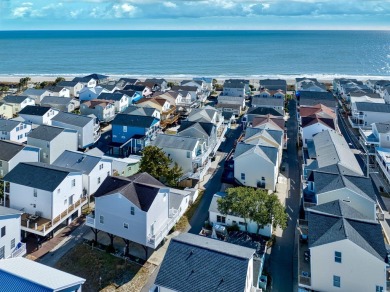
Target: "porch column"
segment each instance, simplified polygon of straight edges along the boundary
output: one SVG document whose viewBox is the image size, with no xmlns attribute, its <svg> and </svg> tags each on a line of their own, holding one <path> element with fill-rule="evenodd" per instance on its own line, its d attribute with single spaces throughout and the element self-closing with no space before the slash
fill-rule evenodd
<svg viewBox="0 0 390 292">
<path fill-rule="evenodd" d="M 130 241 L 126 239 L 122 238 L 125 244 L 125 250 L 124 255 L 127 256 L 129 252 L 129 245 Z"/>
</svg>

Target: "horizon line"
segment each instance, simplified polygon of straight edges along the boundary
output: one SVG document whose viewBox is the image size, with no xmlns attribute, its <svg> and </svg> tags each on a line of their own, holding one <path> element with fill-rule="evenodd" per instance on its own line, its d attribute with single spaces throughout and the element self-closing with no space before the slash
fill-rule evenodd
<svg viewBox="0 0 390 292">
<path fill-rule="evenodd" d="M 306 29 L 190 29 L 192 28 L 186 29 L 168 29 L 170 28 L 164 29 L 107 29 L 103 28 L 97 29 L 62 29 L 10 29 L 0 30 L 0 32 L 17 32 L 40 31 L 216 31 L 214 32 L 223 31 L 381 31 L 385 32 L 390 31 L 390 29 L 367 28 L 347 29 L 343 28 L 337 29 L 326 28 Z"/>
</svg>

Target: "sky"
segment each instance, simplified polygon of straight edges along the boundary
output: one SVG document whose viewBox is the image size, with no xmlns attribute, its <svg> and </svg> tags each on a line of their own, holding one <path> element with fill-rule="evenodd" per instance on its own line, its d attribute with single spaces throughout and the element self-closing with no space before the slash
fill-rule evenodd
<svg viewBox="0 0 390 292">
<path fill-rule="evenodd" d="M 79 1 L 71 0 L 0 0 L 0 30 L 39 30 L 62 29 L 76 30 L 83 29 L 131 30 L 146 29 L 156 30 L 163 29 L 173 30 L 186 29 L 207 29 L 211 30 L 228 29 L 258 29 L 357 29 L 390 30 L 390 0 L 244 0 L 100 0 L 83 0 Z"/>
</svg>

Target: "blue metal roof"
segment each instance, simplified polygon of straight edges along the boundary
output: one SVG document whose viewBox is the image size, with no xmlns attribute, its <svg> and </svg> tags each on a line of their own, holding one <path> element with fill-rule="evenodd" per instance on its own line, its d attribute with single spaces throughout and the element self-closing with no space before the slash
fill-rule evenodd
<svg viewBox="0 0 390 292">
<path fill-rule="evenodd" d="M 11 292 L 29 291 L 30 292 L 50 292 L 54 291 L 54 290 L 41 286 L 35 283 L 29 281 L 22 278 L 17 277 L 4 271 L 0 271 L 0 276 L 1 290 L 4 289 L 4 291 Z"/>
</svg>

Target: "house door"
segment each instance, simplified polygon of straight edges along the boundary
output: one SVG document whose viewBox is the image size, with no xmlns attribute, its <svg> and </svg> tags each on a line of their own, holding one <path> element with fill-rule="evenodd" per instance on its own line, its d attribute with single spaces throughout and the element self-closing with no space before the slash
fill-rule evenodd
<svg viewBox="0 0 390 292">
<path fill-rule="evenodd" d="M 150 227 L 150 232 L 153 237 L 154 234 L 154 222 Z"/>
<path fill-rule="evenodd" d="M 71 195 L 68 200 L 69 206 L 73 205 L 73 199 L 74 195 Z"/>
</svg>

